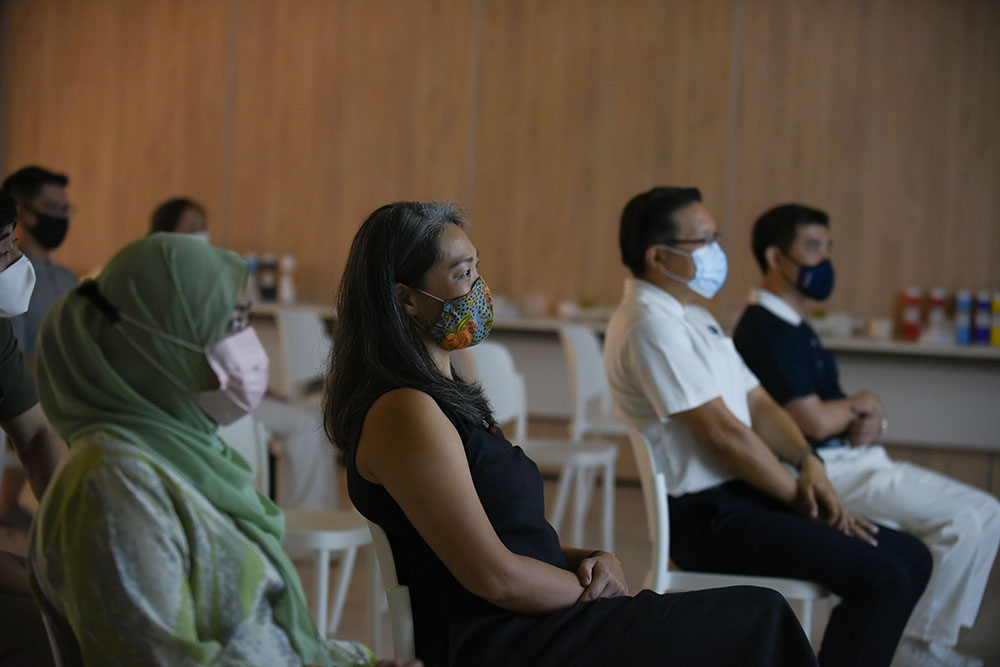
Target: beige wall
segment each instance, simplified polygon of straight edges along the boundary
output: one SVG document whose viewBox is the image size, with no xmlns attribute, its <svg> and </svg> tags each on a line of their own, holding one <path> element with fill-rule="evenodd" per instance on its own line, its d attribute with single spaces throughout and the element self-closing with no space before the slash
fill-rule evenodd
<svg viewBox="0 0 1000 667">
<path fill-rule="evenodd" d="M 825 207 L 833 215 L 839 283 L 831 306 L 865 314 L 888 314 L 896 288 L 909 284 L 1000 289 L 1000 4 L 987 0 L 711 0 L 523 0 L 174 0 L 7 0 L 0 116 L 0 166 L 5 174 L 26 163 L 41 163 L 71 174 L 70 195 L 80 209 L 59 260 L 80 271 L 103 262 L 121 243 L 144 234 L 152 206 L 167 196 L 187 193 L 208 205 L 213 239 L 236 250 L 294 251 L 301 259 L 300 290 L 308 299 L 331 300 L 352 235 L 367 212 L 389 199 L 454 198 L 470 212 L 484 272 L 495 292 L 518 296 L 541 290 L 553 301 L 574 297 L 614 303 L 624 274 L 617 252 L 616 220 L 628 196 L 655 184 L 698 184 L 721 226 L 731 263 L 731 278 L 714 307 L 725 322 L 735 315 L 757 273 L 748 251 L 750 223 L 766 206 L 795 199 Z"/>
</svg>

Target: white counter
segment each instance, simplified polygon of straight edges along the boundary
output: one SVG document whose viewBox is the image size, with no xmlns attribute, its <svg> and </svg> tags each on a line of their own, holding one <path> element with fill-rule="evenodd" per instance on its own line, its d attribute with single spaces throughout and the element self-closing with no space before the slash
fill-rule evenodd
<svg viewBox="0 0 1000 667">
<path fill-rule="evenodd" d="M 823 344 L 836 353 L 843 388 L 848 394 L 867 389 L 879 396 L 887 406 L 889 427 L 884 439 L 886 443 L 1000 452 L 1000 348 L 980 345 L 958 346 L 935 346 L 897 341 L 880 341 L 858 338 L 825 338 Z M 568 418 L 572 413 L 567 369 L 557 333 L 561 318 L 496 319 L 491 339 L 507 344 L 526 379 L 530 414 L 537 417 Z M 279 305 L 258 303 L 253 310 L 265 329 Z M 302 304 L 327 318 L 333 315 L 332 305 Z M 589 321 L 596 331 L 604 333 L 606 321 Z"/>
<path fill-rule="evenodd" d="M 884 439 L 886 443 L 974 450 L 1000 451 L 1000 348 L 981 345 L 959 345 L 936 346 L 898 341 L 881 341 L 859 338 L 831 338 L 823 340 L 824 345 L 836 354 L 843 388 L 848 394 L 868 389 L 879 396 L 886 405 L 889 423 Z M 562 320 L 555 318 L 534 318 L 519 320 L 497 320 L 492 338 L 511 347 L 520 371 L 526 376 L 531 414 L 541 417 L 568 418 L 571 412 L 567 371 L 556 333 Z M 591 322 L 597 332 L 604 332 L 606 322 Z"/>
</svg>

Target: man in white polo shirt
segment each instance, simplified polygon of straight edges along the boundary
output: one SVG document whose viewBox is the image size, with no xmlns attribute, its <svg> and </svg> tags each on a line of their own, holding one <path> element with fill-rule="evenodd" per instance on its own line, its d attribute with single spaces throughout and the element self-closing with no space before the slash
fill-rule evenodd
<svg viewBox="0 0 1000 667">
<path fill-rule="evenodd" d="M 932 561 L 926 546 L 912 536 L 873 524 L 845 509 L 825 474 L 821 459 L 812 451 L 793 420 L 762 389 L 712 315 L 695 303 L 701 298 L 711 298 L 724 282 L 727 272 L 726 256 L 719 245 L 716 224 L 694 188 L 656 188 L 633 198 L 623 210 L 620 232 L 622 259 L 633 275 L 626 280 L 624 296 L 608 327 L 605 348 L 606 369 L 617 412 L 624 421 L 648 437 L 669 489 L 672 560 L 682 568 L 753 575 L 794 577 L 819 582 L 834 591 L 843 601 L 833 610 L 818 656 L 821 665 L 889 665 L 907 620 L 930 576 Z"/>
</svg>

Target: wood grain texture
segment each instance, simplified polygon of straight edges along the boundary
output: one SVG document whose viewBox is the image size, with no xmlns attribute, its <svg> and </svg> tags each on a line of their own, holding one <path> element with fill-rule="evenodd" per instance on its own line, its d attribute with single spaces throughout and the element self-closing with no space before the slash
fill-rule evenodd
<svg viewBox="0 0 1000 667">
<path fill-rule="evenodd" d="M 98 0 L 82 3 L 35 0 L 9 3 L 8 55 L 2 164 L 4 175 L 26 164 L 39 164 L 70 175 L 69 195 L 78 208 L 65 244 L 55 257 L 75 270 L 86 271 L 103 262 L 123 243 L 146 234 L 152 209 L 162 200 L 181 192 L 199 199 L 212 211 L 218 210 L 221 193 L 219 176 L 224 160 L 219 139 L 223 125 L 221 90 L 227 14 L 225 4 L 185 0 L 176 2 L 136 3 L 125 0 Z"/>
<path fill-rule="evenodd" d="M 730 29 L 729 2 L 575 2 L 513 3 L 489 1 L 485 11 L 474 212 L 477 225 L 475 238 L 485 259 L 483 270 L 497 291 L 521 296 L 538 291 L 553 301 L 584 298 L 613 304 L 620 296 L 623 275 L 617 238 L 618 218 L 627 200 L 641 191 L 660 184 L 699 185 L 709 202 L 722 197 L 725 153 Z"/>
<path fill-rule="evenodd" d="M 819 206 L 831 213 L 838 283 L 829 307 L 865 315 L 890 314 L 896 291 L 906 285 L 1000 289 L 1000 229 L 994 212 L 1000 204 L 1000 122 L 1000 87 L 995 73 L 1000 70 L 1000 5 L 978 1 L 930 2 L 848 0 L 835 3 L 767 1 L 747 2 L 735 152 L 739 157 L 735 186 L 733 255 L 748 256 L 752 221 L 770 205 L 795 200 Z M 755 264 L 734 260 L 731 282 L 738 285 L 754 282 L 760 274 Z M 725 311 L 741 294 L 728 290 Z"/>
<path fill-rule="evenodd" d="M 208 205 L 214 239 L 239 251 L 267 249 L 298 254 L 300 294 L 309 300 L 330 300 L 355 228 L 374 207 L 399 197 L 456 199 L 468 210 L 493 290 L 518 298 L 539 291 L 553 304 L 565 298 L 617 302 L 624 274 L 617 246 L 617 217 L 631 195 L 657 184 L 698 185 L 720 225 L 731 264 L 730 280 L 711 306 L 725 325 L 734 320 L 758 274 L 749 251 L 750 225 L 767 206 L 790 199 L 818 205 L 832 213 L 839 284 L 829 307 L 864 315 L 889 314 L 894 293 L 906 284 L 1000 290 L 1000 84 L 1000 4 L 986 0 L 819 0 L 621 1 L 385 0 L 182 0 L 171 2 L 5 0 L 8 17 L 0 163 L 5 174 L 26 163 L 42 163 L 71 174 L 70 195 L 81 208 L 59 260 L 80 271 L 102 262 L 121 244 L 144 233 L 152 207 L 166 196 L 188 193 Z"/>
<path fill-rule="evenodd" d="M 471 36 L 470 4 L 460 0 L 402 5 L 396 2 L 314 0 L 306 2 L 246 2 L 239 5 L 232 180 L 228 245 L 237 250 L 291 252 L 299 256 L 299 291 L 308 299 L 331 302 L 353 236 L 367 214 L 383 203 L 401 199 L 462 199 L 470 105 L 469 43 Z"/>
</svg>

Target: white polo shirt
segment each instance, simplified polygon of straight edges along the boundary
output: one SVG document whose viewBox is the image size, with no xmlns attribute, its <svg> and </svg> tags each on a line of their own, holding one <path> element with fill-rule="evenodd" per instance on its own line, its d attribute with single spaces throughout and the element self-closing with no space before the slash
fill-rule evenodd
<svg viewBox="0 0 1000 667">
<path fill-rule="evenodd" d="M 709 312 L 698 306 L 682 304 L 662 288 L 642 279 L 626 278 L 623 298 L 608 325 L 605 341 L 605 365 L 616 413 L 627 425 L 641 431 L 650 443 L 659 468 L 664 472 L 670 495 L 697 492 L 733 479 L 737 476 L 721 463 L 696 438 L 689 428 L 671 415 L 692 409 L 720 396 L 731 412 L 747 426 L 751 425 L 747 393 L 760 384 L 738 353 L 733 343 Z"/>
</svg>

